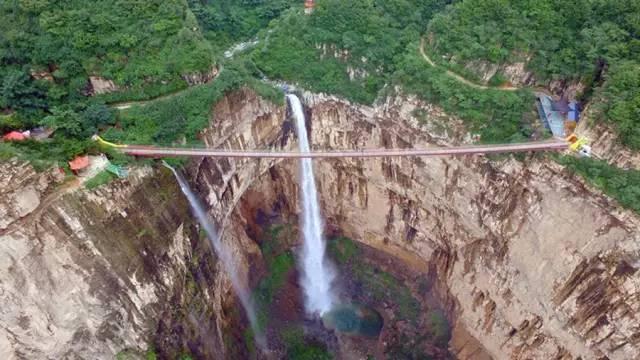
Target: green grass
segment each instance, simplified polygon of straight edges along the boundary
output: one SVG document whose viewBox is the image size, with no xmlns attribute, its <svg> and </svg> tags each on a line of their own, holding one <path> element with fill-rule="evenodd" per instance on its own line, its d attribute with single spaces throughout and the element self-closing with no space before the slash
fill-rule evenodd
<svg viewBox="0 0 640 360">
<path fill-rule="evenodd" d="M 609 164 L 607 162 L 590 158 L 578 158 L 571 156 L 556 157 L 558 162 L 566 166 L 569 171 L 584 177 L 591 184 L 619 202 L 624 207 L 640 213 L 640 170 L 634 169 L 625 170 Z"/>
<path fill-rule="evenodd" d="M 340 237 L 329 241 L 328 246 L 328 251 L 339 264 L 344 264 L 348 262 L 352 259 L 359 254 L 359 250 L 356 245 L 354 241 L 348 238 L 344 237 Z"/>
<path fill-rule="evenodd" d="M 291 227 L 287 224 L 279 224 L 270 226 L 265 233 L 265 237 L 261 245 L 262 254 L 267 268 L 265 277 L 261 279 L 259 283 L 253 292 L 253 296 L 257 310 L 258 327 L 262 330 L 268 325 L 269 309 L 277 293 L 286 283 L 288 275 L 295 265 L 295 260 L 294 255 L 289 249 L 288 238 L 291 234 Z"/>
<path fill-rule="evenodd" d="M 150 348 L 146 353 L 145 355 L 145 359 L 148 360 L 157 360 L 157 355 L 154 348 Z"/>
<path fill-rule="evenodd" d="M 440 346 L 446 346 L 451 338 L 451 331 L 450 325 L 445 315 L 442 311 L 436 310 L 431 310 L 427 315 L 427 320 L 430 332 L 431 332 L 434 342 Z"/>
<path fill-rule="evenodd" d="M 268 316 L 269 308 L 273 301 L 276 294 L 286 283 L 288 274 L 295 264 L 294 254 L 288 251 L 286 253 L 279 255 L 267 262 L 268 265 L 267 274 L 259 283 L 255 290 L 254 288 L 253 295 L 257 309 L 258 327 L 262 330 L 268 325 Z"/>
<path fill-rule="evenodd" d="M 330 360 L 334 358 L 324 347 L 319 344 L 310 344 L 305 340 L 302 328 L 296 327 L 292 327 L 282 331 L 281 335 L 285 345 L 288 359 L 305 360 Z"/>
<path fill-rule="evenodd" d="M 85 182 L 85 187 L 90 190 L 95 189 L 112 181 L 116 179 L 117 177 L 109 172 L 105 170 L 104 170 L 92 178 Z"/>
<path fill-rule="evenodd" d="M 249 353 L 252 357 L 255 356 L 256 352 L 255 341 L 255 335 L 251 327 L 247 327 L 243 333 L 244 343 Z"/>
<path fill-rule="evenodd" d="M 421 308 L 420 303 L 412 294 L 408 287 L 402 284 L 402 281 L 391 274 L 381 270 L 369 263 L 361 260 L 359 256 L 360 250 L 354 241 L 345 237 L 341 237 L 331 240 L 328 244 L 328 251 L 332 258 L 341 266 L 347 266 L 352 270 L 355 280 L 361 284 L 366 297 L 370 298 L 377 302 L 388 301 L 392 302 L 398 305 L 398 317 L 402 319 L 413 321 L 417 321 L 419 317 Z"/>
<path fill-rule="evenodd" d="M 16 149 L 8 143 L 0 142 L 0 161 L 6 161 L 18 156 L 18 153 Z"/>
<path fill-rule="evenodd" d="M 386 301 L 391 301 L 398 305 L 398 311 L 397 315 L 401 319 L 417 322 L 420 314 L 421 307 L 419 301 L 413 296 L 408 288 L 402 284 L 402 281 L 391 274 L 380 270 L 368 264 L 359 262 L 353 265 L 354 274 L 357 279 L 362 285 L 366 295 L 379 302 Z"/>
</svg>

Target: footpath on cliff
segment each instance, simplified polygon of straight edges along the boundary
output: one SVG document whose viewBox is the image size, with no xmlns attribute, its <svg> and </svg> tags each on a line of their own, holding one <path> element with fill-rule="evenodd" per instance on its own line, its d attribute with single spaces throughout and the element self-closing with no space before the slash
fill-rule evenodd
<svg viewBox="0 0 640 360">
<path fill-rule="evenodd" d="M 445 73 L 450 77 L 462 83 L 474 88 L 479 89 L 486 90 L 490 90 L 511 91 L 511 92 L 520 90 L 522 88 L 511 86 L 491 86 L 479 84 L 473 82 L 457 74 L 450 70 L 445 69 Z M 425 51 L 425 47 L 426 43 L 424 38 L 421 38 L 419 50 L 421 54 L 424 59 L 430 66 L 438 68 L 439 66 L 427 55 Z"/>
</svg>

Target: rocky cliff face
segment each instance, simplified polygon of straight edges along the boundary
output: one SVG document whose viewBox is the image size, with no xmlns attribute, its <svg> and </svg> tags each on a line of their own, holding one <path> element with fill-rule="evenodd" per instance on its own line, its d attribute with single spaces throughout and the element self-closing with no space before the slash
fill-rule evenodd
<svg viewBox="0 0 640 360">
<path fill-rule="evenodd" d="M 395 256 L 431 277 L 456 324 L 453 346 L 461 358 L 478 359 L 485 352 L 497 359 L 555 358 L 560 359 L 630 359 L 640 357 L 640 276 L 640 218 L 566 173 L 562 167 L 539 156 L 517 161 L 506 156 L 489 159 L 482 157 L 393 159 L 325 160 L 314 162 L 328 232 L 338 232 Z M 152 340 L 166 356 L 174 357 L 185 347 L 197 355 L 221 358 L 227 355 L 228 334 L 238 327 L 229 321 L 234 301 L 229 282 L 208 254 L 208 245 L 198 235 L 188 213 L 188 207 L 169 173 L 140 169 L 129 180 L 91 191 L 55 186 L 55 174 L 38 174 L 16 163 L 1 167 L 0 278 L 0 353 L 3 358 L 109 358 L 122 349 L 142 350 Z M 242 266 L 248 283 L 260 262 L 258 248 L 250 236 L 257 211 L 299 213 L 296 161 L 202 159 L 190 165 L 188 177 L 209 206 L 211 215 L 222 228 L 223 238 Z M 433 106 L 399 96 L 375 107 L 356 106 L 332 97 L 305 94 L 313 147 L 324 149 L 439 146 L 464 143 L 468 137 L 460 123 Z M 202 134 L 208 146 L 241 149 L 295 149 L 296 141 L 284 106 L 271 104 L 247 89 L 229 95 L 215 106 L 210 129 Z M 416 108 L 428 115 L 415 118 Z"/>
<path fill-rule="evenodd" d="M 627 359 L 640 357 L 640 331 L 638 324 L 640 281 L 637 275 L 640 268 L 640 219 L 568 174 L 562 167 L 541 157 L 528 157 L 524 161 L 502 158 L 466 157 L 462 158 L 388 159 L 317 161 L 315 167 L 328 226 L 338 229 L 347 236 L 394 255 L 435 275 L 439 281 L 442 295 L 459 324 L 497 359 L 557 358 L 561 359 L 596 358 Z M 309 123 L 313 146 L 322 149 L 426 146 L 445 145 L 464 141 L 465 137 L 455 120 L 443 122 L 443 114 L 435 108 L 412 99 L 396 98 L 374 108 L 355 106 L 334 98 L 305 94 L 311 116 Z M 200 165 L 197 181 L 221 219 L 230 218 L 228 214 L 249 186 L 256 207 L 270 207 L 279 211 L 297 211 L 297 164 L 293 162 L 244 161 L 240 163 L 206 160 Z M 282 122 L 284 110 L 264 103 L 246 91 L 232 96 L 218 106 L 215 130 L 209 131 L 207 139 L 210 144 L 241 148 L 292 147 L 286 135 L 290 125 Z M 226 241 L 246 245 L 245 231 L 234 226 L 227 228 Z M 421 124 L 411 115 L 417 107 L 427 109 L 429 117 Z"/>
<path fill-rule="evenodd" d="M 586 119 L 580 122 L 576 130 L 577 135 L 588 139 L 594 155 L 607 161 L 610 163 L 622 168 L 631 168 L 640 169 L 640 153 L 631 151 L 621 144 L 617 134 L 612 127 L 602 123 L 593 124 L 590 120 L 596 115 L 591 111 L 586 111 Z"/>
<path fill-rule="evenodd" d="M 61 184 L 62 179 L 55 173 L 37 173 L 28 165 L 14 161 L 0 164 L 0 211 L 2 215 L 0 232 L 0 359 L 58 359 L 65 358 L 108 359 L 123 351 L 134 357 L 142 353 L 154 342 L 163 345 L 161 351 L 170 356 L 190 347 L 193 353 L 214 356 L 223 347 L 215 326 L 222 312 L 209 301 L 217 293 L 216 270 L 204 241 L 199 240 L 189 219 L 188 206 L 170 174 L 155 172 L 148 168 L 138 169 L 125 181 L 119 181 L 93 191 L 83 190 L 75 182 Z M 199 311 L 179 311 L 194 304 L 205 304 Z"/>
</svg>

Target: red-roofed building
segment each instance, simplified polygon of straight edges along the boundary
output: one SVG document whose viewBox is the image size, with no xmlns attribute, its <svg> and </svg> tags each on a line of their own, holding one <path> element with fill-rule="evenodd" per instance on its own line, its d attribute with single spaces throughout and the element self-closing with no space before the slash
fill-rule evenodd
<svg viewBox="0 0 640 360">
<path fill-rule="evenodd" d="M 307 14 L 311 14 L 313 11 L 315 5 L 314 0 L 305 0 L 305 13 Z"/>
<path fill-rule="evenodd" d="M 70 169 L 75 173 L 76 173 L 88 167 L 89 165 L 89 157 L 87 156 L 78 156 L 73 160 L 69 162 Z"/>
<path fill-rule="evenodd" d="M 22 133 L 17 131 L 13 131 L 4 135 L 2 138 L 5 141 L 22 141 L 26 139 L 27 137 Z"/>
</svg>

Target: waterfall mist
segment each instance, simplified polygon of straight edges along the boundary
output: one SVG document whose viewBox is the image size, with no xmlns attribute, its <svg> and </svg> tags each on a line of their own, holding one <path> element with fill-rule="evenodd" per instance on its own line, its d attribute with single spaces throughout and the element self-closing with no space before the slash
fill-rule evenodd
<svg viewBox="0 0 640 360">
<path fill-rule="evenodd" d="M 199 223 L 205 231 L 214 251 L 217 255 L 231 281 L 234 290 L 240 300 L 252 328 L 257 345 L 262 349 L 266 349 L 266 340 L 257 323 L 255 308 L 248 288 L 242 281 L 232 254 L 226 246 L 222 243 L 215 225 L 210 221 L 204 208 L 196 195 L 191 189 L 189 184 L 179 172 L 167 163 L 163 162 L 164 166 L 170 169 L 176 177 L 182 191 L 190 204 L 191 208 Z"/>
<path fill-rule="evenodd" d="M 335 278 L 335 269 L 325 257 L 326 243 L 323 234 L 323 226 L 317 196 L 317 191 L 314 177 L 312 160 L 307 158 L 300 161 L 301 169 L 300 173 L 301 181 L 302 221 L 303 236 L 301 281 L 305 296 L 305 307 L 308 314 L 313 315 L 321 315 L 329 311 L 335 303 L 336 298 L 332 291 L 332 283 Z M 294 94 L 287 95 L 296 122 L 300 152 L 309 152 L 310 148 L 307 133 L 303 108 L 299 98 Z"/>
</svg>

